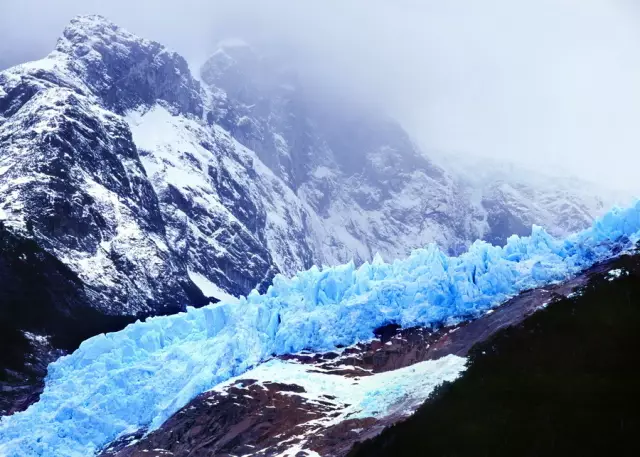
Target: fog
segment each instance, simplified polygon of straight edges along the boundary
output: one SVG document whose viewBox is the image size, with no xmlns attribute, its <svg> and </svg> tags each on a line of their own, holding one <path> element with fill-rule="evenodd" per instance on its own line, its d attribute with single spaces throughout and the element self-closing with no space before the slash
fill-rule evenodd
<svg viewBox="0 0 640 457">
<path fill-rule="evenodd" d="M 183 0 L 0 0 L 0 68 L 47 55 L 67 21 L 76 14 L 101 13 L 132 32 L 164 43 L 184 55 L 195 69 L 224 37 L 238 37 L 254 43 L 286 44 L 296 61 L 322 86 L 341 88 L 397 118 L 426 151 L 450 151 L 507 160 L 551 174 L 577 175 L 612 187 L 640 191 L 640 180 L 636 179 L 640 164 L 640 8 L 634 0 L 271 0 L 205 1 Z"/>
</svg>

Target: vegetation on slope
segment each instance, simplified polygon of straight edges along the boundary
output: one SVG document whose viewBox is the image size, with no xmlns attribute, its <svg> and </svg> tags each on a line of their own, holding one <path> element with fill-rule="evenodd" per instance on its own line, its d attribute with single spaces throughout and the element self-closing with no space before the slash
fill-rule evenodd
<svg viewBox="0 0 640 457">
<path fill-rule="evenodd" d="M 612 268 L 623 271 L 595 275 L 586 287 L 573 297 L 555 302 L 528 318 L 520 325 L 502 330 L 490 339 L 475 346 L 471 351 L 468 371 L 457 381 L 443 386 L 411 418 L 384 431 L 380 436 L 355 446 L 349 457 L 408 456 L 535 456 L 640 455 L 640 401 L 640 371 L 638 367 L 640 342 L 640 255 L 622 257 L 612 262 Z"/>
</svg>

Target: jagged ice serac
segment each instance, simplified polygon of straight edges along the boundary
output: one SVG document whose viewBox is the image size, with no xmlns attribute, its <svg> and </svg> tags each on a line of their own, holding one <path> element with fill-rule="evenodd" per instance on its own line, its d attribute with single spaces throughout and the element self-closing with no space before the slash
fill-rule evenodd
<svg viewBox="0 0 640 457">
<path fill-rule="evenodd" d="M 512 236 L 503 248 L 478 241 L 459 257 L 449 257 L 434 245 L 414 251 L 407 259 L 384 263 L 380 258 L 356 268 L 353 263 L 324 269 L 312 268 L 289 279 L 279 275 L 265 294 L 252 293 L 237 303 L 219 303 L 167 317 L 158 317 L 130 325 L 122 331 L 94 337 L 84 342 L 78 350 L 50 365 L 45 389 L 39 401 L 23 412 L 2 418 L 0 425 L 0 456 L 91 456 L 117 436 L 143 428 L 154 429 L 198 394 L 246 371 L 274 355 L 293 353 L 303 350 L 323 351 L 373 338 L 373 329 L 388 323 L 412 326 L 436 327 L 475 318 L 523 290 L 563 280 L 596 263 L 633 247 L 640 237 L 640 201 L 626 209 L 615 208 L 594 223 L 592 227 L 562 240 L 555 239 L 539 227 L 534 226 L 530 237 Z"/>
</svg>

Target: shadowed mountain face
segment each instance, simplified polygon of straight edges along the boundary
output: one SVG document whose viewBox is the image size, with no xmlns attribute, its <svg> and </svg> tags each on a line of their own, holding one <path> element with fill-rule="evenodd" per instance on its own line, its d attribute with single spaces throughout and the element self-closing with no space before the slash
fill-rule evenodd
<svg viewBox="0 0 640 457">
<path fill-rule="evenodd" d="M 553 221 L 575 207 L 538 203 L 536 213 L 529 212 L 532 188 L 520 193 L 495 192 L 483 201 L 466 180 L 455 177 L 423 155 L 397 123 L 343 100 L 309 92 L 284 59 L 264 55 L 243 44 L 224 45 L 204 64 L 201 84 L 193 77 L 184 59 L 157 43 L 135 36 L 99 16 L 80 16 L 69 23 L 50 56 L 0 72 L 0 219 L 7 248 L 2 254 L 5 282 L 14 284 L 0 301 L 3 329 L 18 350 L 1 361 L 7 380 L 42 379 L 47 361 L 94 334 L 119 328 L 136 317 L 170 313 L 253 290 L 265 291 L 277 273 L 291 274 L 314 265 L 370 261 L 377 251 L 390 261 L 432 241 L 455 253 L 479 237 L 501 242 L 514 231 L 525 233 L 532 222 Z M 583 227 L 601 207 L 588 204 L 567 226 L 551 223 L 551 232 L 561 233 Z M 22 245 L 32 253 L 22 260 Z"/>
<path fill-rule="evenodd" d="M 348 456 L 496 456 L 636 455 L 640 449 L 636 436 L 640 421 L 637 386 L 640 381 L 637 350 L 640 332 L 640 257 L 636 255 L 610 262 L 610 272 L 594 275 L 589 283 L 578 295 L 555 302 L 515 327 L 507 328 L 472 349 L 468 369 L 461 378 L 440 388 L 411 418 L 384 431 L 380 436 L 356 446 Z"/>
<path fill-rule="evenodd" d="M 0 414 L 7 414 L 24 409 L 37 398 L 44 386 L 43 380 L 48 364 L 67 351 L 74 350 L 83 340 L 100 332 L 119 330 L 136 319 L 129 316 L 106 315 L 99 309 L 90 306 L 92 290 L 87 290 L 77 275 L 55 257 L 44 250 L 33 240 L 11 234 L 0 222 L 0 279 L 3 285 L 0 295 L 0 335 L 2 350 L 0 356 Z"/>
</svg>

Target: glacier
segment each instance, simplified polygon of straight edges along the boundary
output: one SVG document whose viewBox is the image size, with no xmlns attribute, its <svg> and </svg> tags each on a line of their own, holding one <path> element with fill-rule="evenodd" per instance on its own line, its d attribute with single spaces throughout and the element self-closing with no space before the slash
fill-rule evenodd
<svg viewBox="0 0 640 457">
<path fill-rule="evenodd" d="M 556 239 L 540 227 L 534 226 L 530 237 L 511 236 L 502 248 L 478 240 L 462 256 L 449 257 L 433 244 L 415 251 L 405 259 L 386 264 L 379 256 L 357 268 L 352 264 L 322 268 L 314 267 L 291 278 L 277 276 L 265 294 L 254 292 L 234 303 L 221 302 L 171 316 L 154 318 L 132 324 L 119 332 L 98 335 L 86 341 L 75 352 L 51 363 L 41 399 L 25 411 L 0 419 L 0 455 L 9 457 L 34 456 L 86 456 L 94 454 L 119 435 L 143 428 L 154 429 L 195 396 L 247 371 L 273 356 L 306 350 L 325 351 L 373 338 L 373 329 L 389 323 L 411 326 L 439 327 L 474 318 L 524 290 L 563 280 L 596 263 L 632 248 L 640 238 L 640 200 L 626 209 L 615 208 L 594 223 L 590 228 L 564 239 Z"/>
</svg>

